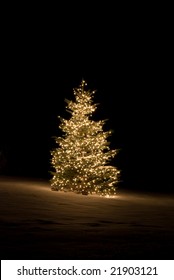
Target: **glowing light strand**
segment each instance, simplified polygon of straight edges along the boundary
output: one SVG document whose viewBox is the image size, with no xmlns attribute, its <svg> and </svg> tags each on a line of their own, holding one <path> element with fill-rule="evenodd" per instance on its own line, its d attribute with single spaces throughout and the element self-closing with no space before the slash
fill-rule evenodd
<svg viewBox="0 0 174 280">
<path fill-rule="evenodd" d="M 110 150 L 107 138 L 111 135 L 111 131 L 105 132 L 103 130 L 104 121 L 95 121 L 91 120 L 92 113 L 96 110 L 97 106 L 91 102 L 95 91 L 85 90 L 86 82 L 82 81 L 78 89 L 74 89 L 75 101 L 66 100 L 67 106 L 66 105 L 67 111 L 71 113 L 71 118 L 68 120 L 60 118 L 61 123 L 60 123 L 59 127 L 65 134 L 61 137 L 56 137 L 56 142 L 59 146 L 51 152 L 52 158 L 51 162 L 54 169 L 53 176 L 51 182 L 52 190 L 63 191 L 71 191 L 84 194 L 97 194 L 108 197 L 116 195 L 116 185 L 119 180 L 119 175 L 120 171 L 114 166 L 108 165 L 110 161 L 116 154 L 118 150 Z"/>
</svg>

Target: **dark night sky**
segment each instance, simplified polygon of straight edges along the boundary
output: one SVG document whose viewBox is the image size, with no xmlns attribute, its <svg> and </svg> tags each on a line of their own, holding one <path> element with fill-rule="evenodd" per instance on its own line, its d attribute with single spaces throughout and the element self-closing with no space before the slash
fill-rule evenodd
<svg viewBox="0 0 174 280">
<path fill-rule="evenodd" d="M 1 67 L 2 71 L 0 125 L 0 149 L 7 161 L 6 167 L 1 169 L 1 174 L 48 178 L 50 151 L 54 146 L 54 142 L 51 137 L 60 133 L 57 128 L 58 124 L 57 115 L 66 116 L 64 98 L 73 99 L 73 87 L 78 86 L 82 78 L 86 80 L 90 89 L 98 89 L 94 100 L 100 104 L 95 115 L 99 119 L 108 119 L 106 128 L 113 129 L 114 133 L 110 140 L 112 148 L 121 148 L 120 152 L 115 162 L 122 171 L 123 185 L 129 188 L 142 188 L 150 190 L 172 190 L 173 179 L 170 161 L 172 145 L 171 135 L 172 127 L 172 108 L 170 84 L 171 75 L 168 68 L 170 41 L 168 34 L 156 23 L 147 25 L 146 21 L 137 21 L 129 18 L 125 24 L 123 20 L 100 25 L 97 19 L 95 24 L 83 28 L 76 25 L 66 28 L 58 23 L 43 24 L 39 23 L 35 25 L 17 23 L 9 25 L 8 30 L 4 35 Z"/>
</svg>

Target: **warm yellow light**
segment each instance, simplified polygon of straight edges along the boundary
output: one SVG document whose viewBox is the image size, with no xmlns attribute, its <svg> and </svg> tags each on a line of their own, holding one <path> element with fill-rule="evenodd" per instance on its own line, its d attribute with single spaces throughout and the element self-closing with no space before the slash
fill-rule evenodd
<svg viewBox="0 0 174 280">
<path fill-rule="evenodd" d="M 79 88 L 74 90 L 75 102 L 69 101 L 67 107 L 68 111 L 72 114 L 71 118 L 67 120 L 60 118 L 61 122 L 60 127 L 64 134 L 64 136 L 55 138 L 58 146 L 52 153 L 52 164 L 55 170 L 51 184 L 53 189 L 74 191 L 86 194 L 97 194 L 108 198 L 116 194 L 114 185 L 118 182 L 118 176 L 119 172 L 116 167 L 108 165 L 108 163 L 116 154 L 117 150 L 110 150 L 108 146 L 107 138 L 112 132 L 104 132 L 103 129 L 104 121 L 94 121 L 89 118 L 96 109 L 96 105 L 92 103 L 92 96 L 95 91 L 90 92 L 85 90 L 85 81 L 83 80 Z"/>
</svg>

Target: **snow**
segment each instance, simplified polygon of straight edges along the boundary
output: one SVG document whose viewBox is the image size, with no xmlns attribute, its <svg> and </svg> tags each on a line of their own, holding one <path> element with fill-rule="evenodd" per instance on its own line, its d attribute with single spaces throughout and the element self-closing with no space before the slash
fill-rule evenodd
<svg viewBox="0 0 174 280">
<path fill-rule="evenodd" d="M 1 259 L 170 259 L 173 253 L 174 247 L 174 197 L 169 195 L 155 194 L 137 193 L 119 190 L 116 198 L 106 198 L 95 196 L 88 196 L 77 194 L 51 191 L 49 182 L 38 180 L 0 177 L 0 249 Z"/>
</svg>

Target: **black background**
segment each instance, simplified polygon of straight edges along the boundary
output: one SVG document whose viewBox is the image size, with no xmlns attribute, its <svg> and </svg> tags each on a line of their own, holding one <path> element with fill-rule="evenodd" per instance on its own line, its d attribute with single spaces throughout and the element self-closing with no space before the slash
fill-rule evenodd
<svg viewBox="0 0 174 280">
<path fill-rule="evenodd" d="M 96 89 L 95 102 L 100 104 L 95 114 L 95 119 L 108 119 L 105 128 L 114 130 L 111 140 L 111 148 L 121 149 L 113 164 L 117 165 L 122 171 L 120 187 L 126 188 L 152 191 L 172 192 L 173 179 L 172 174 L 172 113 L 173 107 L 172 103 L 171 74 L 170 70 L 171 62 L 171 51 L 170 18 L 167 22 L 155 10 L 151 13 L 145 13 L 140 9 L 138 13 L 129 11 L 129 7 L 118 8 L 106 7 L 96 9 L 87 6 L 73 13 L 71 7 L 62 14 L 61 10 L 42 12 L 42 7 L 30 15 L 23 13 L 19 16 L 7 12 L 3 25 L 1 60 L 1 92 L 0 129 L 1 175 L 9 175 L 50 179 L 50 151 L 55 145 L 52 136 L 62 134 L 58 129 L 58 122 L 57 115 L 66 117 L 64 98 L 73 99 L 73 88 L 78 86 L 83 78 L 87 81 L 89 90 Z"/>
</svg>

